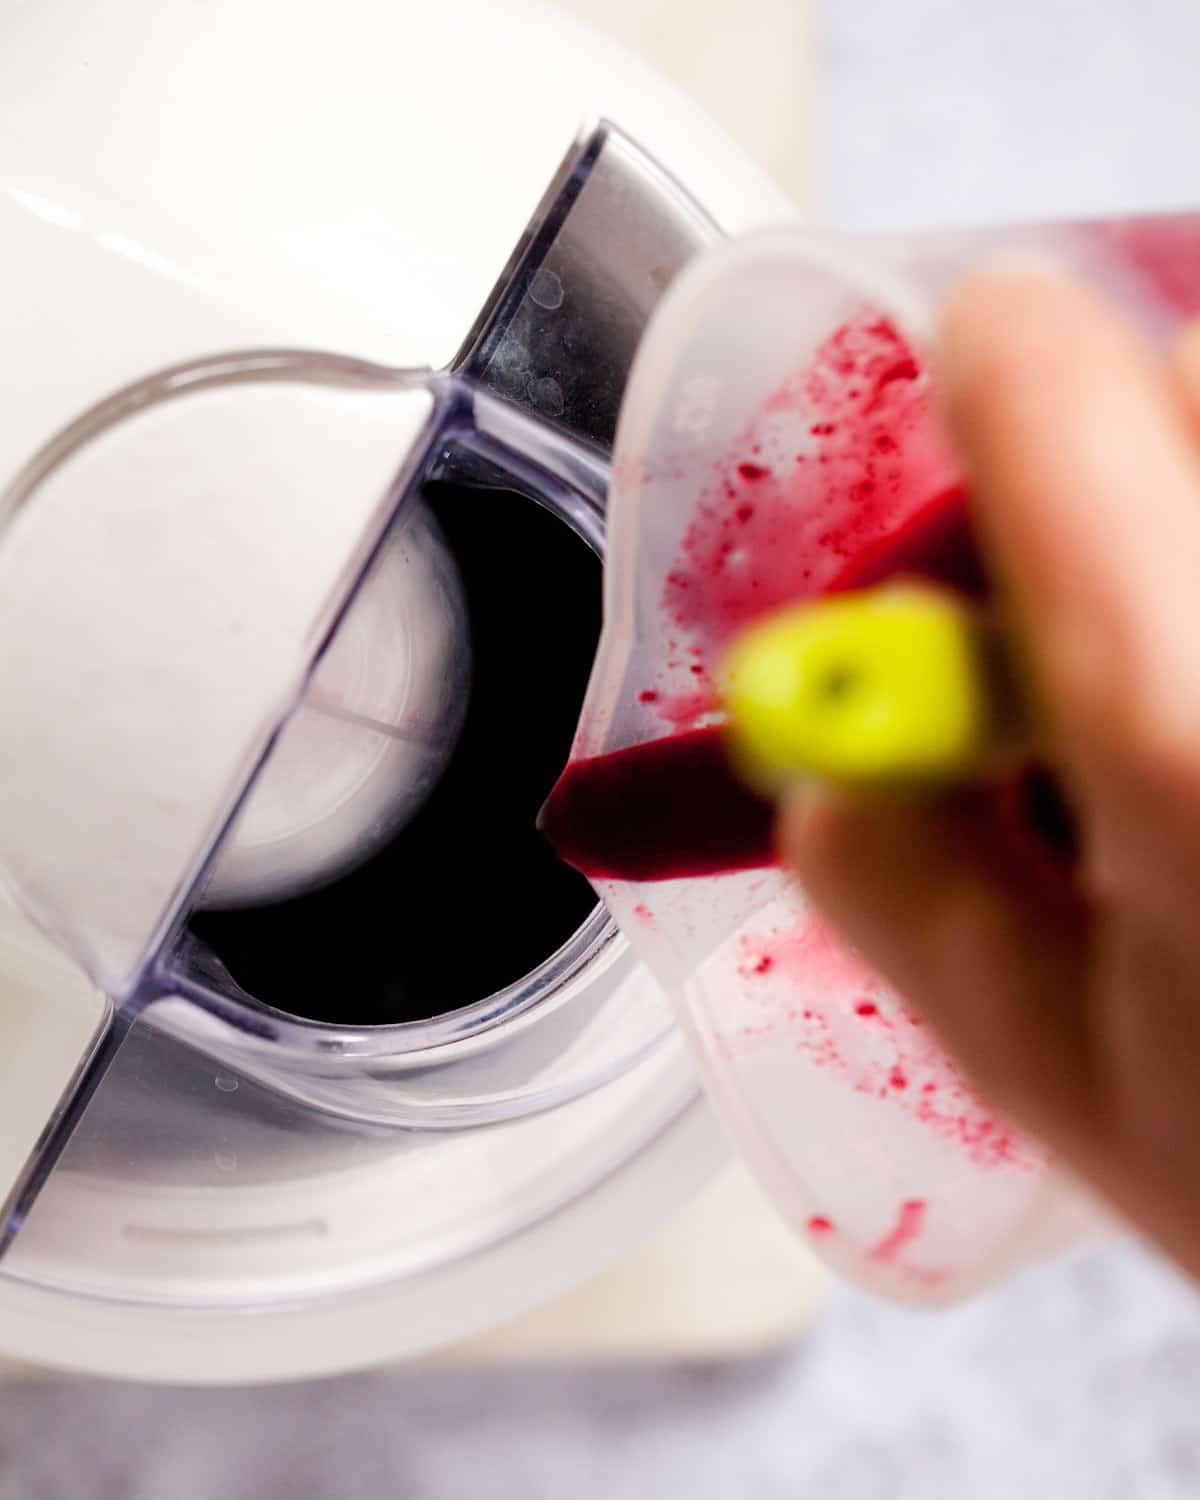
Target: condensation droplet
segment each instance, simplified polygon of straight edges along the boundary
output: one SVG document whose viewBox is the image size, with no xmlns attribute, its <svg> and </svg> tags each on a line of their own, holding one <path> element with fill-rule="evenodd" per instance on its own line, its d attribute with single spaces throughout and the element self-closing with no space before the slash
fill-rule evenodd
<svg viewBox="0 0 1200 1500">
<path fill-rule="evenodd" d="M 551 416 L 561 415 L 565 407 L 565 400 L 559 383 L 551 377 L 545 377 L 531 381 L 528 387 L 528 394 L 534 405 L 540 410 Z"/>
<path fill-rule="evenodd" d="M 529 296 L 534 303 L 546 310 L 553 311 L 562 306 L 565 295 L 561 280 L 556 273 L 544 267 L 538 269 L 531 279 L 529 287 Z"/>
</svg>

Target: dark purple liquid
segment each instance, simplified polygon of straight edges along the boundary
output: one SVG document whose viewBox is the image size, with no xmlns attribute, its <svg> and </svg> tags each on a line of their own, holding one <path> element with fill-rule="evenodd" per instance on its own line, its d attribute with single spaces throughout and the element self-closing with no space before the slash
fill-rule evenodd
<svg viewBox="0 0 1200 1500">
<path fill-rule="evenodd" d="M 773 864 L 773 807 L 743 787 L 728 763 L 720 727 L 695 730 L 598 757 L 571 761 L 559 779 L 539 818 L 539 826 L 561 858 L 590 877 L 629 880 L 659 880 L 708 875 Z"/>
<path fill-rule="evenodd" d="M 602 756 L 568 763 L 540 815 L 540 828 L 564 860 L 593 878 L 651 881 L 716 874 L 774 864 L 773 808 L 745 788 L 728 764 L 720 727 L 678 734 Z M 964 494 L 958 487 L 935 496 L 903 524 L 854 554 L 828 585 L 829 591 L 870 586 L 901 572 L 935 577 L 971 593 L 982 593 L 986 583 L 973 541 Z"/>
<path fill-rule="evenodd" d="M 540 815 L 540 828 L 566 862 L 595 879 L 654 881 L 718 874 L 774 864 L 773 809 L 744 788 L 727 761 L 720 727 L 686 732 L 567 765 Z M 974 541 L 964 494 L 957 488 L 939 494 L 901 526 L 851 557 L 827 586 L 829 591 L 873 586 L 901 573 L 931 577 L 976 597 L 987 598 L 987 581 Z M 1035 766 L 1014 775 L 1009 786 L 1013 829 L 1034 835 L 1060 859 L 1074 859 L 1075 838 L 1070 816 L 1051 775 Z"/>
<path fill-rule="evenodd" d="M 387 848 L 365 865 L 321 890 L 267 907 L 197 913 L 189 925 L 253 997 L 290 1013 L 338 1024 L 388 1024 L 440 1015 L 480 1000 L 524 976 L 565 942 L 594 908 L 597 899 L 583 877 L 560 862 L 534 826 L 538 811 L 568 755 L 598 639 L 600 623 L 600 561 L 558 518 L 531 502 L 507 493 L 432 487 L 426 494 L 461 573 L 471 620 L 474 677 L 466 722 L 457 750 L 430 800 Z"/>
</svg>

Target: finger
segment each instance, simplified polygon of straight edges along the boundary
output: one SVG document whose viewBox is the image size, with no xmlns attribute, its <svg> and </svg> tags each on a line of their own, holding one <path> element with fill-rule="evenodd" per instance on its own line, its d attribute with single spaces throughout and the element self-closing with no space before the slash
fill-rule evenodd
<svg viewBox="0 0 1200 1500">
<path fill-rule="evenodd" d="M 1014 1119 L 1061 1146 L 1092 1118 L 1093 1077 L 1082 1008 L 1087 935 L 1085 914 L 1065 874 L 1017 839 L 994 792 L 981 788 L 935 801 L 889 802 L 821 796 L 787 807 L 782 817 L 781 846 L 815 903 L 880 972 L 925 1015 L 992 1103 Z"/>
<path fill-rule="evenodd" d="M 1196 442 L 1200 445 L 1200 317 L 1184 325 L 1176 337 L 1171 353 L 1170 365 L 1175 387 Z"/>
<path fill-rule="evenodd" d="M 1091 831 L 1090 869 L 1098 887 L 1155 886 L 1154 899 L 1170 899 L 1183 882 L 1193 896 L 1200 881 L 1200 676 L 1195 669 L 1200 559 L 1200 471 L 1181 403 L 1171 398 L 1160 365 L 1128 326 L 1081 287 L 1054 272 L 1027 267 L 983 273 L 964 284 L 947 306 L 941 336 L 940 366 L 951 426 L 965 456 L 977 525 L 1016 628 L 1047 727 L 1051 754 L 1065 769 Z"/>
<path fill-rule="evenodd" d="M 1200 1067 L 1200 1010 L 1196 1005 L 1196 960 L 1167 935 L 1115 922 L 1107 932 L 1096 956 L 1105 1003 L 1098 1007 L 1099 1054 L 1108 1057 L 1107 1079 L 1099 1079 L 1098 1095 L 1102 1100 L 1102 1125 L 1077 1153 L 1076 1167 L 1195 1276 L 1200 1276 L 1200 1139 L 1180 1124 L 1194 1114 L 1196 1080 Z"/>
</svg>

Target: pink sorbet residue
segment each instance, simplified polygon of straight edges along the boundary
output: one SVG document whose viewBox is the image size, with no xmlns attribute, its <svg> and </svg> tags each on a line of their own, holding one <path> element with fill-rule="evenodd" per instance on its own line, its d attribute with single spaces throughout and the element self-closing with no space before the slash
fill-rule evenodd
<svg viewBox="0 0 1200 1500">
<path fill-rule="evenodd" d="M 874 985 L 874 978 L 861 962 L 827 925 L 810 918 L 806 918 L 791 929 L 762 935 L 746 934 L 739 941 L 738 971 L 742 976 L 762 974 L 769 970 L 809 989 L 819 992 L 831 992 L 859 987 L 864 979 Z"/>
<path fill-rule="evenodd" d="M 806 915 L 784 930 L 742 935 L 738 944 L 737 976 L 741 986 L 741 1024 L 723 1032 L 722 1044 L 729 1055 L 743 1055 L 765 1048 L 787 1047 L 803 1056 L 811 1066 L 835 1073 L 856 1093 L 888 1101 L 961 1152 L 974 1166 L 1030 1172 L 1043 1164 L 1041 1150 L 995 1117 L 917 1017 L 895 999 L 864 963 L 822 922 Z"/>
<path fill-rule="evenodd" d="M 694 686 L 690 691 L 656 693 L 648 700 L 643 694 L 641 702 L 653 702 L 656 717 L 677 729 L 687 729 L 719 709 L 718 695 L 713 687 L 708 683 Z M 695 676 L 693 670 L 689 669 L 688 676 Z"/>
<path fill-rule="evenodd" d="M 869 1252 L 871 1260 L 886 1264 L 895 1263 L 903 1252 L 920 1237 L 924 1227 L 927 1205 L 924 1199 L 912 1199 L 902 1202 L 899 1206 L 894 1224 Z"/>
<path fill-rule="evenodd" d="M 1176 215 L 1111 221 L 1095 226 L 1095 231 L 1107 248 L 1115 253 L 1142 281 L 1167 310 L 1178 316 L 1191 316 L 1200 312 L 1200 212 Z"/>
<path fill-rule="evenodd" d="M 835 580 L 845 563 L 956 483 L 956 469 L 937 433 L 931 416 L 929 380 L 895 327 L 874 314 L 864 314 L 833 333 L 804 368 L 784 382 L 758 410 L 732 456 L 719 467 L 700 495 L 676 563 L 665 582 L 662 601 L 669 633 L 693 647 L 706 671 L 731 634 L 761 613 L 820 591 Z M 759 452 L 759 461 L 746 461 L 745 452 Z"/>
</svg>

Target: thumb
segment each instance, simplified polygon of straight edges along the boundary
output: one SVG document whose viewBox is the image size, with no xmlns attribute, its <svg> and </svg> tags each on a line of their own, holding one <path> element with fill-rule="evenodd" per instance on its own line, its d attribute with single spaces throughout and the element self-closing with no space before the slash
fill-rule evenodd
<svg viewBox="0 0 1200 1500">
<path fill-rule="evenodd" d="M 1196 580 L 1200 559 L 1200 470 L 1192 427 L 1157 358 L 1124 321 L 1080 285 L 1054 272 L 1022 268 L 973 276 L 950 300 L 943 319 L 940 366 L 951 425 L 968 471 L 973 514 L 1045 723 L 1048 759 L 1063 774 L 1088 836 L 1085 868 L 1095 891 L 1138 909 L 1168 910 L 1200 883 L 1200 684 L 1195 668 Z M 1176 364 L 1182 386 L 1195 394 L 1194 345 L 1188 339 Z"/>
</svg>

